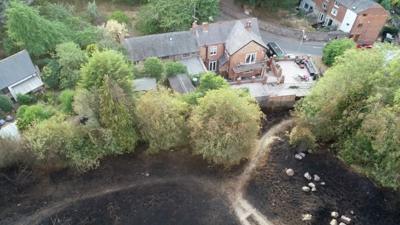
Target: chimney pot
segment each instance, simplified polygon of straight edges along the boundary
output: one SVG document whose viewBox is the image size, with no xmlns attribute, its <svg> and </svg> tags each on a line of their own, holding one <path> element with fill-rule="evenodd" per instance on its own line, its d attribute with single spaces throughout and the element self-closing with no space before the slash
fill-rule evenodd
<svg viewBox="0 0 400 225">
<path fill-rule="evenodd" d="M 203 22 L 202 24 L 203 32 L 208 32 L 209 25 L 208 22 Z"/>
</svg>

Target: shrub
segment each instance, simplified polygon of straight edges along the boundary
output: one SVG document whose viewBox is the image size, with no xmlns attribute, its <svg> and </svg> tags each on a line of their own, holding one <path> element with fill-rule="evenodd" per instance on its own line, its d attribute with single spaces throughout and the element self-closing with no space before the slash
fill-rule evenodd
<svg viewBox="0 0 400 225">
<path fill-rule="evenodd" d="M 8 113 L 12 111 L 13 107 L 11 99 L 8 96 L 4 95 L 0 95 L 0 111 L 2 111 L 6 113 Z"/>
<path fill-rule="evenodd" d="M 40 104 L 36 104 L 38 105 L 34 105 L 30 106 L 24 105 L 19 108 L 17 112 L 17 125 L 19 129 L 24 130 L 26 129 L 33 124 L 33 123 L 42 121 L 48 119 L 55 114 L 56 111 L 52 107 Z"/>
<path fill-rule="evenodd" d="M 199 104 L 193 109 L 189 124 L 191 131 L 191 140 L 193 143 L 194 153 L 201 155 L 206 159 L 217 164 L 222 164 L 228 167 L 240 163 L 241 160 L 248 157 L 256 142 L 257 136 L 259 129 L 259 124 L 262 114 L 259 107 L 249 95 L 245 95 L 240 90 L 226 89 L 222 89 L 209 91 L 205 96 L 199 100 Z"/>
<path fill-rule="evenodd" d="M 37 101 L 36 97 L 32 95 L 26 94 L 18 94 L 17 96 L 17 100 L 19 104 L 24 105 L 30 105 L 36 103 Z"/>
<path fill-rule="evenodd" d="M 151 58 L 147 58 L 144 63 L 144 72 L 147 76 L 156 78 L 157 80 L 161 80 L 164 69 L 163 65 L 160 59 L 156 57 L 149 57 Z"/>
<path fill-rule="evenodd" d="M 324 47 L 323 52 L 323 61 L 326 65 L 330 66 L 334 63 L 336 58 L 343 55 L 346 50 L 350 49 L 355 47 L 355 43 L 352 39 L 344 38 L 346 39 L 342 39 L 334 40 L 330 42 Z"/>
<path fill-rule="evenodd" d="M 142 135 L 143 139 L 149 143 L 149 149 L 150 153 L 156 153 L 162 150 L 168 150 L 172 148 L 179 147 L 187 144 L 188 138 L 188 129 L 186 125 L 186 119 L 189 113 L 189 108 L 187 104 L 177 98 L 169 91 L 163 89 L 159 91 L 151 91 L 144 94 L 137 103 L 136 114 L 138 118 L 139 128 Z"/>
<path fill-rule="evenodd" d="M 0 169 L 2 168 L 6 168 L 17 164 L 21 162 L 26 162 L 27 156 L 27 152 L 25 152 L 23 147 L 23 143 L 17 140 L 6 138 L 4 138 L 0 137 Z"/>
<path fill-rule="evenodd" d="M 74 91 L 70 90 L 67 89 L 67 90 L 62 91 L 58 97 L 58 101 L 60 102 L 62 111 L 63 111 L 66 113 L 72 113 L 73 109 Z"/>
<path fill-rule="evenodd" d="M 63 117 L 56 116 L 48 120 L 43 121 L 34 126 L 29 128 L 25 133 L 25 137 L 28 145 L 32 152 L 38 159 L 43 161 L 46 166 L 61 163 L 70 166 L 79 171 L 84 171 L 92 169 L 98 166 L 100 158 L 113 151 L 112 142 L 108 131 L 97 128 L 89 128 L 77 126 L 67 121 L 65 121 Z"/>
<path fill-rule="evenodd" d="M 186 66 L 181 63 L 177 62 L 166 62 L 164 65 L 166 75 L 168 76 L 166 77 L 174 76 L 174 75 L 187 73 L 187 69 Z"/>
<path fill-rule="evenodd" d="M 314 135 L 312 133 L 310 129 L 301 126 L 297 126 L 293 128 L 290 134 L 290 138 L 289 143 L 294 146 L 295 146 L 312 150 L 315 148 L 316 143 L 316 139 Z"/>
<path fill-rule="evenodd" d="M 113 12 L 112 13 L 109 18 L 110 19 L 115 20 L 120 23 L 126 24 L 126 25 L 130 24 L 130 18 L 122 11 L 118 10 Z"/>
</svg>

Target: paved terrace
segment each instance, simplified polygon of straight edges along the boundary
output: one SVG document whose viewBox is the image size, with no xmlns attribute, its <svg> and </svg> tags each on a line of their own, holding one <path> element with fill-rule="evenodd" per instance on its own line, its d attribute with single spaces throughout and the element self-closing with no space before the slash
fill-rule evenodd
<svg viewBox="0 0 400 225">
<path fill-rule="evenodd" d="M 267 83 L 263 84 L 258 82 L 237 84 L 232 85 L 233 88 L 244 88 L 248 89 L 251 95 L 255 98 L 259 100 L 268 97 L 294 96 L 299 97 L 303 97 L 307 95 L 312 87 L 314 83 L 307 70 L 308 69 L 302 69 L 293 61 L 280 61 L 276 63 L 282 67 L 282 73 L 285 77 L 285 82 L 282 84 L 278 84 L 278 78 L 271 73 L 267 74 Z M 308 81 L 301 80 L 298 76 L 303 76 L 310 77 Z"/>
</svg>

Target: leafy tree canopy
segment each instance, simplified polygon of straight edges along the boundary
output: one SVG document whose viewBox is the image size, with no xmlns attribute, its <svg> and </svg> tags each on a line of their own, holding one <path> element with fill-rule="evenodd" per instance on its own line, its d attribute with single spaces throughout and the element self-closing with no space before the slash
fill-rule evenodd
<svg viewBox="0 0 400 225">
<path fill-rule="evenodd" d="M 155 57 L 149 57 L 151 58 L 147 58 L 144 62 L 144 72 L 146 76 L 152 77 L 158 79 L 156 80 L 161 80 L 164 70 L 164 66 L 162 62 L 159 58 Z"/>
<path fill-rule="evenodd" d="M 398 101 L 398 93 L 400 85 L 399 57 L 392 60 L 386 56 L 394 54 L 397 50 L 382 48 L 377 48 L 368 51 L 354 49 L 345 52 L 343 56 L 338 58 L 336 63 L 327 71 L 325 75 L 316 85 L 311 92 L 296 108 L 298 126 L 310 129 L 319 141 L 326 142 L 335 142 L 336 150 L 341 158 L 350 164 L 355 166 L 382 185 L 396 188 L 400 187 L 400 128 L 400 113 Z"/>
<path fill-rule="evenodd" d="M 229 166 L 237 164 L 243 159 L 248 157 L 256 142 L 259 126 L 260 119 L 262 114 L 257 104 L 247 95 L 243 95 L 240 90 L 227 89 L 221 89 L 209 91 L 205 96 L 199 100 L 199 105 L 194 108 L 190 119 L 191 137 L 195 154 L 201 155 L 206 159 L 215 163 Z"/>
<path fill-rule="evenodd" d="M 164 89 L 157 91 L 151 91 L 144 94 L 137 103 L 136 112 L 138 119 L 139 126 L 143 139 L 149 143 L 149 151 L 155 153 L 161 150 L 168 150 L 175 147 L 180 147 L 188 143 L 188 129 L 186 125 L 186 119 L 189 113 L 189 109 L 188 105 L 174 96 L 171 92 Z"/>
<path fill-rule="evenodd" d="M 118 85 L 126 91 L 130 92 L 131 88 L 131 82 L 133 78 L 133 70 L 132 66 L 125 58 L 121 53 L 111 50 L 106 51 L 98 52 L 93 53 L 93 55 L 86 64 L 82 66 L 81 73 L 81 82 L 83 87 L 87 89 L 95 88 L 99 88 L 103 85 L 104 77 L 107 75 L 111 79 L 117 82 Z"/>
<path fill-rule="evenodd" d="M 334 40 L 330 42 L 324 47 L 323 52 L 323 61 L 326 65 L 331 66 L 335 61 L 336 57 L 343 55 L 346 50 L 353 48 L 357 45 L 355 43 L 352 39 L 344 38 L 346 39 L 342 39 Z"/>
<path fill-rule="evenodd" d="M 137 27 L 140 31 L 147 34 L 164 32 L 185 30 L 190 27 L 194 20 L 198 20 L 200 22 L 207 22 L 219 14 L 219 0 L 177 0 L 173 1 L 167 0 L 156 0 L 154 1 L 149 1 L 149 3 L 142 7 L 139 13 Z"/>
</svg>

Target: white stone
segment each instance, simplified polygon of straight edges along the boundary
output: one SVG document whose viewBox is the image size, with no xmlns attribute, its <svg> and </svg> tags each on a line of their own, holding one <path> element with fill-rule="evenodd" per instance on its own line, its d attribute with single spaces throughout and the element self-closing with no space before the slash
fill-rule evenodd
<svg viewBox="0 0 400 225">
<path fill-rule="evenodd" d="M 300 157 L 302 156 L 298 154 L 295 154 L 295 158 L 298 160 L 302 160 L 303 158 L 304 157 Z"/>
<path fill-rule="evenodd" d="M 311 188 L 315 188 L 316 187 L 314 183 L 310 182 L 309 184 L 308 182 L 308 186 Z"/>
<path fill-rule="evenodd" d="M 330 225 L 337 225 L 338 223 L 336 219 L 332 219 L 330 222 Z"/>
<path fill-rule="evenodd" d="M 294 176 L 294 170 L 290 168 L 288 169 L 286 169 L 286 174 L 291 177 L 292 176 Z"/>
<path fill-rule="evenodd" d="M 327 184 L 325 182 L 321 182 L 320 185 L 325 186 Z"/>
<path fill-rule="evenodd" d="M 347 225 L 345 223 L 341 222 L 340 221 L 339 225 Z"/>
<path fill-rule="evenodd" d="M 317 191 L 316 187 L 312 187 L 311 190 L 312 192 L 316 192 Z"/>
<path fill-rule="evenodd" d="M 304 177 L 308 180 L 312 180 L 312 178 L 310 174 L 311 173 L 306 172 L 304 175 Z"/>
<path fill-rule="evenodd" d="M 304 192 L 309 192 L 311 190 L 310 187 L 306 186 L 303 186 L 302 189 Z"/>
<path fill-rule="evenodd" d="M 302 152 L 298 154 L 300 155 L 300 156 L 304 158 L 306 155 L 304 152 Z"/>
<path fill-rule="evenodd" d="M 314 174 L 314 181 L 318 182 L 319 180 L 320 182 L 320 177 L 316 174 Z"/>
<path fill-rule="evenodd" d="M 336 218 L 340 217 L 339 216 L 339 213 L 334 211 L 332 212 L 331 213 L 331 217 Z"/>
<path fill-rule="evenodd" d="M 342 215 L 340 218 L 342 221 L 343 222 L 346 224 L 350 224 L 351 220 L 352 219 L 346 216 Z"/>
<path fill-rule="evenodd" d="M 310 214 L 303 214 L 302 217 L 302 221 L 310 221 L 312 219 L 312 215 Z"/>
</svg>

